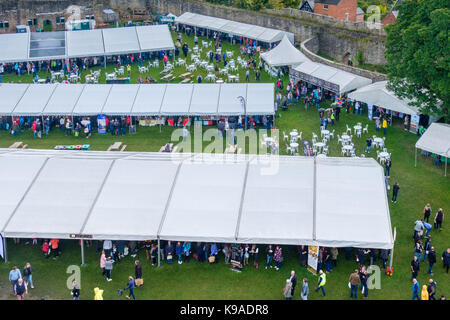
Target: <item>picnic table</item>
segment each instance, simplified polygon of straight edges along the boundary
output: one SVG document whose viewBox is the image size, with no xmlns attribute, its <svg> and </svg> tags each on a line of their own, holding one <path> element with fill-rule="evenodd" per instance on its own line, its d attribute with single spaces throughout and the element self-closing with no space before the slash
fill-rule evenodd
<svg viewBox="0 0 450 320">
<path fill-rule="evenodd" d="M 170 73 L 166 75 L 162 77 L 161 76 L 161 80 L 167 81 L 172 79 L 173 77 L 173 75 L 174 74 Z"/>
<path fill-rule="evenodd" d="M 186 83 L 190 83 L 191 79 L 192 78 L 189 77 L 185 78 L 185 79 L 180 82 L 184 84 Z"/>
<path fill-rule="evenodd" d="M 122 145 L 122 142 L 115 142 L 114 144 L 109 147 L 107 151 L 119 151 Z"/>
<path fill-rule="evenodd" d="M 186 78 L 192 76 L 192 73 L 188 72 L 182 74 L 181 73 L 180 78 Z"/>
</svg>

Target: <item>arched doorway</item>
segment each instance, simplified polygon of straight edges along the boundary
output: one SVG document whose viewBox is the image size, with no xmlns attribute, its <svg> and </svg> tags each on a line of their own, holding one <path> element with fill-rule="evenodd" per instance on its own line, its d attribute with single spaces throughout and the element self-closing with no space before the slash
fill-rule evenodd
<svg viewBox="0 0 450 320">
<path fill-rule="evenodd" d="M 48 19 L 47 19 L 43 21 L 43 29 L 46 31 L 51 31 L 52 29 L 52 21 Z"/>
<path fill-rule="evenodd" d="M 348 65 L 351 58 L 351 55 L 348 51 L 343 57 L 342 59 L 342 63 L 346 65 Z"/>
</svg>

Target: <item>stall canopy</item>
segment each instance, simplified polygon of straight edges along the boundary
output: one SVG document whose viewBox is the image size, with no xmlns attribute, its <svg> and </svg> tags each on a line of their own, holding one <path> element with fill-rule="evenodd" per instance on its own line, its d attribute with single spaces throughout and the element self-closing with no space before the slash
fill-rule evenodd
<svg viewBox="0 0 450 320">
<path fill-rule="evenodd" d="M 285 34 L 291 42 L 294 43 L 294 34 L 289 32 L 268 28 L 253 25 L 214 17 L 197 14 L 189 12 L 185 12 L 180 16 L 175 19 L 176 23 L 194 27 L 206 29 L 220 32 L 236 36 L 240 36 L 266 43 L 274 43 L 282 40 Z"/>
<path fill-rule="evenodd" d="M 447 174 L 447 160 L 450 155 L 450 124 L 440 123 L 432 123 L 428 129 L 427 129 L 416 143 L 415 146 L 416 150 L 415 157 L 415 165 L 417 162 L 417 149 L 424 150 L 445 157 L 445 177 Z"/>
<path fill-rule="evenodd" d="M 290 74 L 298 80 L 302 80 L 314 85 L 336 93 L 341 94 L 354 90 L 372 83 L 371 79 L 360 76 L 326 65 L 309 61 L 301 64 L 294 68 L 290 68 Z"/>
<path fill-rule="evenodd" d="M 37 33 L 26 33 L 0 34 L 0 62 L 15 62 L 58 59 L 98 56 L 106 56 L 120 54 L 125 54 L 166 50 L 174 50 L 174 44 L 167 25 L 157 25 L 153 26 L 138 26 L 119 28 L 113 28 L 73 31 L 61 31 Z"/>
<path fill-rule="evenodd" d="M 290 157 L 241 155 L 173 153 L 119 153 L 87 151 L 22 150 L 0 149 L 0 189 L 8 196 L 0 198 L 0 230 L 3 237 L 46 238 L 56 237 L 69 240 L 73 234 L 80 234 L 97 239 L 147 240 L 159 238 L 165 240 L 298 245 L 302 244 L 323 246 L 376 248 L 391 249 L 393 244 L 389 211 L 382 167 L 373 159 Z"/>
<path fill-rule="evenodd" d="M 418 114 L 418 108 L 410 104 L 411 100 L 399 98 L 391 90 L 387 89 L 387 81 L 379 81 L 360 88 L 348 94 L 348 97 L 353 100 L 358 101 L 377 106 L 397 112 L 405 114 Z"/>
<path fill-rule="evenodd" d="M 267 62 L 271 66 L 296 66 L 304 62 L 312 61 L 308 58 L 301 52 L 293 46 L 293 45 L 285 35 L 280 43 L 274 48 L 267 52 L 261 53 L 261 58 Z"/>
<path fill-rule="evenodd" d="M 29 116 L 64 115 L 88 116 L 101 114 L 114 115 L 149 116 L 158 116 L 162 115 L 171 116 L 203 115 L 220 116 L 244 115 L 244 109 L 241 104 L 238 97 L 242 96 L 246 101 L 248 115 L 274 115 L 274 83 L 198 84 L 69 84 L 59 83 L 57 84 L 0 84 L 0 115 Z"/>
</svg>

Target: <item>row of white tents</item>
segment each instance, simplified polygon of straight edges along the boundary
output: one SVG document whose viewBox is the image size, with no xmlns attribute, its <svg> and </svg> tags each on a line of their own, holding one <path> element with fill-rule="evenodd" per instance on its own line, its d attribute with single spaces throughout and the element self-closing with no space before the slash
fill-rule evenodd
<svg viewBox="0 0 450 320">
<path fill-rule="evenodd" d="M 69 239 L 86 236 L 97 239 L 148 240 L 152 239 L 230 243 L 251 243 L 297 245 L 303 244 L 332 247 L 393 248 L 393 238 L 382 167 L 373 159 L 295 157 L 211 154 L 122 153 L 0 149 L 0 228 L 2 237 L 51 238 Z"/>
<path fill-rule="evenodd" d="M 238 36 L 270 44 L 278 42 L 286 35 L 293 44 L 294 40 L 294 34 L 292 33 L 280 30 L 253 25 L 215 17 L 198 14 L 189 12 L 185 12 L 180 16 L 175 19 L 175 22 L 180 25 L 184 25 L 196 28 L 200 28 L 210 30 L 227 34 L 231 36 Z"/>
<path fill-rule="evenodd" d="M 252 115 L 274 115 L 274 83 L 268 83 L 180 84 L 26 84 L 6 84 L 0 84 L 0 115 L 9 116 L 38 116 L 65 115 L 86 116 L 102 114 L 113 115 L 148 116 L 223 116 Z M 241 100 L 245 101 L 246 109 L 242 105 Z"/>
<path fill-rule="evenodd" d="M 76 31 L 66 31 L 35 33 L 22 33 L 0 34 L 0 62 L 17 62 L 58 59 L 97 56 L 105 56 L 165 50 L 174 50 L 174 43 L 167 25 L 152 25 L 150 26 L 138 26 L 118 28 L 112 28 Z M 30 50 L 36 50 L 32 47 L 43 50 L 44 55 L 40 56 L 30 55 Z M 55 42 L 64 49 L 62 54 L 55 50 L 52 50 L 52 46 L 55 46 Z"/>
</svg>

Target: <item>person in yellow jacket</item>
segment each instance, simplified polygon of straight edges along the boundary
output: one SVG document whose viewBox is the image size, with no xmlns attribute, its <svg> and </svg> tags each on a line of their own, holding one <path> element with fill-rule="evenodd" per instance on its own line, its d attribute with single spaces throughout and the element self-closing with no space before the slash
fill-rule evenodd
<svg viewBox="0 0 450 320">
<path fill-rule="evenodd" d="M 322 295 L 324 296 L 326 295 L 324 285 L 325 287 L 326 281 L 326 275 L 321 269 L 319 272 L 319 276 L 318 285 L 316 289 L 315 288 L 316 293 L 319 289 L 322 291 Z"/>
<path fill-rule="evenodd" d="M 387 126 L 387 122 L 386 118 L 383 118 L 382 125 L 383 130 L 383 134 L 386 135 Z"/>
<path fill-rule="evenodd" d="M 131 68 L 130 64 L 127 65 L 127 69 L 128 77 L 132 76 L 131 75 Z"/>
<path fill-rule="evenodd" d="M 102 297 L 104 290 L 102 290 L 97 287 L 95 288 L 94 289 L 94 300 L 103 300 L 103 295 Z"/>
<path fill-rule="evenodd" d="M 429 300 L 429 294 L 427 289 L 427 285 L 423 285 L 421 295 L 421 300 Z"/>
</svg>

